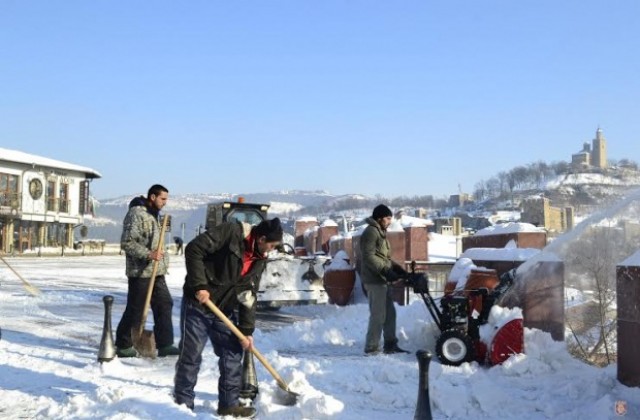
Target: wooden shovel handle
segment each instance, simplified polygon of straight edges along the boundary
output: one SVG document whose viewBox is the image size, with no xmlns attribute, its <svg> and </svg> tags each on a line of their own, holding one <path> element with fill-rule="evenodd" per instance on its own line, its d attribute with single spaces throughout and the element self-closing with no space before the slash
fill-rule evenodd
<svg viewBox="0 0 640 420">
<path fill-rule="evenodd" d="M 247 340 L 247 338 L 229 319 L 211 300 L 206 300 L 205 305 L 241 340 Z M 269 372 L 277 382 L 280 388 L 286 391 L 289 391 L 287 383 L 283 380 L 262 354 L 256 349 L 253 345 L 251 351 Z"/>
<path fill-rule="evenodd" d="M 142 315 L 141 322 L 139 328 L 139 334 L 141 335 L 144 330 L 144 327 L 147 317 L 150 306 L 150 303 L 154 286 L 159 264 L 159 260 L 154 260 L 153 263 L 152 271 L 146 297 Z M 164 237 L 167 225 L 168 217 L 166 214 L 163 218 L 163 222 L 161 228 L 160 235 L 157 247 L 156 252 L 162 251 L 164 244 Z"/>
<path fill-rule="evenodd" d="M 32 285 L 19 274 L 1 255 L 0 259 L 22 282 L 27 291 L 34 296 L 37 296 L 40 292 L 40 290 L 36 287 Z"/>
</svg>

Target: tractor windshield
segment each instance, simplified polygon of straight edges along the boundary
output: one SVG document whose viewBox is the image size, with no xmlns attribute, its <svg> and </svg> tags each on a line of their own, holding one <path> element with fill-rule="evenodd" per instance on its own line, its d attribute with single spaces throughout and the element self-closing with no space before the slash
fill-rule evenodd
<svg viewBox="0 0 640 420">
<path fill-rule="evenodd" d="M 238 208 L 230 211 L 226 216 L 228 221 L 236 220 L 241 222 L 248 223 L 252 225 L 256 225 L 260 223 L 263 219 L 263 217 L 259 210 L 251 208 Z"/>
</svg>

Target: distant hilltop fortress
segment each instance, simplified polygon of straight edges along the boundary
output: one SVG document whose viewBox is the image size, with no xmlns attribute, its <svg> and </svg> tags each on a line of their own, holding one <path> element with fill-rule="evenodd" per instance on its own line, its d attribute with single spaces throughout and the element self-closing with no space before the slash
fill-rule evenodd
<svg viewBox="0 0 640 420">
<path fill-rule="evenodd" d="M 599 126 L 596 132 L 596 136 L 592 141 L 592 143 L 586 142 L 583 144 L 583 148 L 580 152 L 573 154 L 571 162 L 574 167 L 596 167 L 604 170 L 607 166 L 607 149 L 606 140 L 602 133 L 602 130 Z"/>
</svg>

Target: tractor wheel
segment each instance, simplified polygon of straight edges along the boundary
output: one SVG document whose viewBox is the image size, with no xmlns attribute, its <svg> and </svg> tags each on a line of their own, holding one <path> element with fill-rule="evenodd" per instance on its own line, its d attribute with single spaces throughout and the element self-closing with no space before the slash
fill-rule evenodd
<svg viewBox="0 0 640 420">
<path fill-rule="evenodd" d="M 474 351 L 473 340 L 465 333 L 457 329 L 450 329 L 443 332 L 438 339 L 436 343 L 436 352 L 441 362 L 447 365 L 458 366 L 465 362 L 471 362 L 474 358 Z"/>
</svg>

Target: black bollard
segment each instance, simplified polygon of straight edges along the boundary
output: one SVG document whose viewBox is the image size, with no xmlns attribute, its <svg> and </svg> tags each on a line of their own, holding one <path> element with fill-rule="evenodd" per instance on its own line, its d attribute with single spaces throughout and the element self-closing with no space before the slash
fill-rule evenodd
<svg viewBox="0 0 640 420">
<path fill-rule="evenodd" d="M 258 393 L 258 384 L 256 372 L 254 362 L 253 353 L 249 351 L 245 351 L 243 359 L 242 382 L 242 386 L 240 392 L 240 397 L 250 399 L 253 401 Z"/>
<path fill-rule="evenodd" d="M 414 416 L 414 420 L 432 420 L 431 406 L 429 394 L 429 365 L 432 356 L 430 352 L 423 350 L 418 350 L 416 354 L 419 366 L 419 386 L 416 410 Z"/>
<path fill-rule="evenodd" d="M 100 363 L 104 362 L 108 362 L 114 359 L 115 355 L 115 347 L 112 334 L 111 321 L 111 311 L 114 298 L 110 295 L 105 295 L 103 299 L 105 311 L 104 318 L 103 332 L 98 355 L 98 360 Z"/>
</svg>

